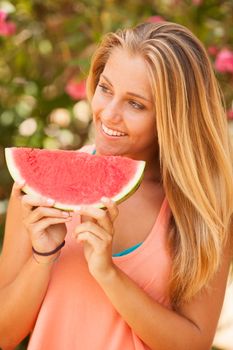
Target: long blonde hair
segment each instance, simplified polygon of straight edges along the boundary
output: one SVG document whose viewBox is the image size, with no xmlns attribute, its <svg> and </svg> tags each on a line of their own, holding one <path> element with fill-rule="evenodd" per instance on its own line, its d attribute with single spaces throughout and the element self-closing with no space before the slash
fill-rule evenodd
<svg viewBox="0 0 233 350">
<path fill-rule="evenodd" d="M 105 65 L 112 51 L 116 46 L 127 50 L 132 54 L 141 55 L 147 64 L 150 76 L 156 114 L 156 125 L 158 137 L 162 178 L 164 188 L 173 216 L 173 226 L 171 240 L 173 263 L 173 270 L 171 282 L 171 296 L 174 304 L 189 300 L 208 283 L 220 266 L 223 247 L 230 237 L 230 223 L 232 215 L 233 203 L 232 153 L 225 111 L 221 94 L 209 60 L 203 45 L 188 29 L 175 23 L 163 22 L 155 24 L 142 24 L 132 29 L 121 30 L 106 35 L 93 57 L 87 85 L 89 97 L 91 99 Z"/>
</svg>

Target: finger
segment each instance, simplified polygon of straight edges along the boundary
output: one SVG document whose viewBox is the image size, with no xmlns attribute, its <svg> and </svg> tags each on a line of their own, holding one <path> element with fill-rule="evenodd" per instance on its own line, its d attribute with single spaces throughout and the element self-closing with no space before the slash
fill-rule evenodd
<svg viewBox="0 0 233 350">
<path fill-rule="evenodd" d="M 107 231 L 113 233 L 113 227 L 112 222 L 108 214 L 105 210 L 98 208 L 97 208 L 90 206 L 81 206 L 81 207 L 78 211 L 78 212 L 82 217 L 84 216 L 88 216 L 90 221 L 94 221 L 92 220 L 95 219 L 98 225 L 105 229 Z M 82 222 L 84 221 L 82 218 Z"/>
<path fill-rule="evenodd" d="M 23 182 L 14 182 L 12 189 L 12 195 L 17 196 L 17 197 L 22 195 L 22 190 L 25 184 L 25 181 L 21 181 Z"/>
<path fill-rule="evenodd" d="M 104 241 L 109 244 L 111 243 L 112 239 L 112 235 L 108 232 L 106 231 L 98 225 L 92 222 L 86 222 L 77 226 L 73 234 L 74 239 L 75 238 L 78 238 L 79 235 L 84 232 L 88 232 L 93 235 Z"/>
<path fill-rule="evenodd" d="M 68 211 L 63 211 L 58 209 L 47 207 L 38 207 L 32 211 L 31 212 L 28 216 L 27 221 L 29 224 L 38 221 L 44 217 L 50 217 L 67 218 L 72 216 L 72 213 L 66 212 Z"/>
<path fill-rule="evenodd" d="M 96 222 L 96 219 L 93 218 L 89 216 L 84 215 L 80 215 L 80 222 L 82 223 L 88 221 Z"/>
<path fill-rule="evenodd" d="M 109 198 L 105 197 L 103 197 L 102 196 L 101 201 L 107 209 L 107 211 L 109 215 L 112 222 L 114 222 L 117 217 L 119 213 L 119 209 L 118 208 L 116 202 L 115 202 Z"/>
<path fill-rule="evenodd" d="M 58 224 L 64 223 L 71 220 L 70 216 L 69 218 L 47 218 L 43 219 L 36 223 L 31 224 L 30 223 L 28 228 L 31 233 L 33 234 L 37 234 L 44 231 L 45 230 L 50 226 Z"/>
<path fill-rule="evenodd" d="M 26 194 L 27 195 L 23 195 L 22 200 L 22 204 L 23 202 L 24 206 L 30 209 L 33 207 L 45 206 L 46 207 L 51 207 L 53 206 L 55 202 L 53 199 L 41 197 L 42 196 L 37 196 Z"/>
<path fill-rule="evenodd" d="M 88 243 L 93 249 L 97 254 L 102 254 L 105 250 L 105 244 L 103 244 L 103 241 L 102 241 L 97 237 L 89 232 L 84 232 L 80 233 L 77 239 L 79 241 L 84 243 Z"/>
</svg>

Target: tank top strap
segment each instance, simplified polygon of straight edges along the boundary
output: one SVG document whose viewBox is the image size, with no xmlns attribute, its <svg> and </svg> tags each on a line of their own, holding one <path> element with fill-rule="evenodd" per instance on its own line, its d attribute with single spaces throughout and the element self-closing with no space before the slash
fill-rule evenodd
<svg viewBox="0 0 233 350">
<path fill-rule="evenodd" d="M 149 239 L 151 244 L 153 240 L 156 244 L 160 243 L 164 244 L 167 237 L 168 227 L 170 222 L 171 214 L 171 210 L 168 201 L 166 197 L 164 197 L 159 213 L 152 229 L 148 237 L 148 241 Z"/>
<path fill-rule="evenodd" d="M 171 215 L 171 212 L 170 207 L 168 201 L 166 197 L 165 196 L 160 209 L 160 210 L 152 228 L 149 234 L 142 244 L 138 249 L 154 249 L 154 247 L 165 249 L 164 248 L 166 245 L 168 229 L 169 224 Z"/>
</svg>

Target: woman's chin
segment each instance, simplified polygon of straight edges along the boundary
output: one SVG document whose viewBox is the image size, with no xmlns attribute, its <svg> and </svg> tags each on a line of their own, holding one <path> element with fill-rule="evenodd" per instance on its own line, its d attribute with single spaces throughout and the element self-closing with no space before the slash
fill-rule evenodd
<svg viewBox="0 0 233 350">
<path fill-rule="evenodd" d="M 119 155 L 119 153 L 115 150 L 111 149 L 107 147 L 96 147 L 96 154 L 99 155 L 108 156 Z"/>
<path fill-rule="evenodd" d="M 96 154 L 110 156 L 119 155 L 123 155 L 124 152 L 118 147 L 104 143 L 96 141 L 95 146 L 96 144 Z"/>
</svg>

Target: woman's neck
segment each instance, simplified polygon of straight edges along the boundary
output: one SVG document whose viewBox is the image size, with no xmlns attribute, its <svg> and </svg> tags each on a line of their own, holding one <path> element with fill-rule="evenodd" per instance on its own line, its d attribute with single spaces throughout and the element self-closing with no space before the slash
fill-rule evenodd
<svg viewBox="0 0 233 350">
<path fill-rule="evenodd" d="M 152 156 L 154 157 L 152 158 L 147 160 L 144 174 L 144 181 L 154 182 L 159 183 L 161 183 L 162 177 L 161 173 L 161 169 L 160 164 L 159 157 L 157 154 Z"/>
</svg>

